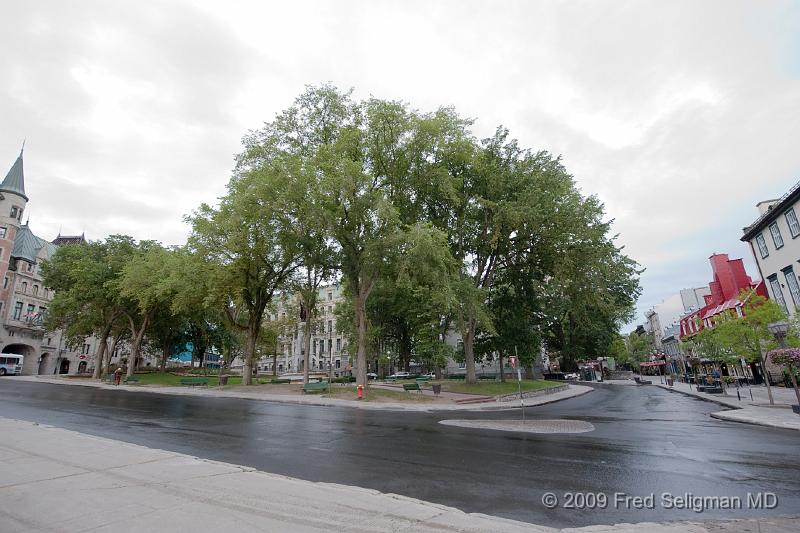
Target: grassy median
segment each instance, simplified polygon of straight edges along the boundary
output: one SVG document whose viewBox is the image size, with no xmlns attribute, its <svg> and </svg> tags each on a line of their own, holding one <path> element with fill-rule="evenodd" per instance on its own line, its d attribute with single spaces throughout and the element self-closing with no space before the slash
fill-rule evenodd
<svg viewBox="0 0 800 533">
<path fill-rule="evenodd" d="M 495 396 L 515 393 L 519 391 L 520 385 L 515 379 L 509 379 L 505 382 L 493 381 L 480 381 L 475 384 L 468 384 L 461 380 L 446 380 L 436 383 L 441 383 L 443 391 L 491 396 Z M 558 382 L 539 380 L 523 380 L 521 383 L 521 388 L 523 392 L 546 389 L 563 385 L 563 382 Z"/>
</svg>

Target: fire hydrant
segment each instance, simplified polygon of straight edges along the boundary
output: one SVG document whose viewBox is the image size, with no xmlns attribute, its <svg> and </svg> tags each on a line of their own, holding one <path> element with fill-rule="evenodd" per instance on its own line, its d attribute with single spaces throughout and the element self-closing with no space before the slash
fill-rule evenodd
<svg viewBox="0 0 800 533">
<path fill-rule="evenodd" d="M 358 399 L 361 400 L 363 399 L 364 389 L 364 385 L 360 384 L 358 386 L 357 384 L 357 389 Z"/>
</svg>

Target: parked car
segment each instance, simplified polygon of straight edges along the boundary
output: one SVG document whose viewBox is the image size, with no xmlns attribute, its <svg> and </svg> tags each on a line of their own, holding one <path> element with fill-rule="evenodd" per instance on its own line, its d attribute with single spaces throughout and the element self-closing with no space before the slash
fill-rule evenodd
<svg viewBox="0 0 800 533">
<path fill-rule="evenodd" d="M 378 377 L 376 373 L 367 373 L 366 375 L 368 380 L 371 379 L 377 379 L 377 377 Z"/>
<path fill-rule="evenodd" d="M 410 373 L 408 372 L 400 371 L 402 372 L 397 372 L 388 377 L 395 379 L 406 379 L 410 378 Z"/>
<path fill-rule="evenodd" d="M 426 374 L 425 374 L 419 377 L 426 378 L 428 378 L 432 380 L 437 378 L 435 372 L 430 372 Z"/>
<path fill-rule="evenodd" d="M 565 379 L 568 380 L 578 380 L 579 377 L 577 373 L 569 373 L 565 375 Z"/>
</svg>

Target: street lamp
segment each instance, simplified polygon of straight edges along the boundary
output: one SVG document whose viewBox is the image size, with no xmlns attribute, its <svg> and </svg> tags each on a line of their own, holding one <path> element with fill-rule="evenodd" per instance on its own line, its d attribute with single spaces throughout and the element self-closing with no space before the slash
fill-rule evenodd
<svg viewBox="0 0 800 533">
<path fill-rule="evenodd" d="M 785 348 L 785 337 L 789 330 L 789 325 L 787 321 L 783 320 L 768 324 L 767 329 L 770 331 L 781 348 Z M 774 401 L 771 389 L 769 374 L 764 356 L 763 350 L 759 351 L 761 365 L 761 369 L 764 375 L 770 402 L 770 405 L 774 405 Z"/>
</svg>

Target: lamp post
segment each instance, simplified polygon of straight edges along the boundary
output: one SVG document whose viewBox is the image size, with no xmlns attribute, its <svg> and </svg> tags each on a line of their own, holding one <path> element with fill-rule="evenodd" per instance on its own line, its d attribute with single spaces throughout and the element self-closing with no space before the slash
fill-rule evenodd
<svg viewBox="0 0 800 533">
<path fill-rule="evenodd" d="M 777 322 L 772 323 L 767 326 L 768 330 L 770 331 L 781 348 L 785 348 L 785 338 L 789 328 L 788 321 L 782 320 Z M 760 359 L 762 371 L 764 374 L 770 402 L 770 405 L 774 405 L 774 401 L 771 389 L 770 381 L 763 350 L 760 350 Z"/>
</svg>

